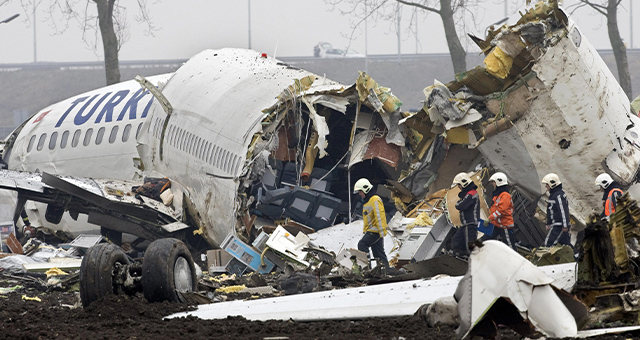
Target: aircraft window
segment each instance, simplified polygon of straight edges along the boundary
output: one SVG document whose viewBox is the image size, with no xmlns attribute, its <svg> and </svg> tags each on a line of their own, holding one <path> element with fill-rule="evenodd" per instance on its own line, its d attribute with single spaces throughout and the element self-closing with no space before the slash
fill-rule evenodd
<svg viewBox="0 0 640 340">
<path fill-rule="evenodd" d="M 157 136 L 158 124 L 159 120 L 157 118 L 155 119 L 154 120 L 154 121 L 152 129 L 152 134 L 153 136 Z"/>
<path fill-rule="evenodd" d="M 241 157 L 237 156 L 235 157 L 234 158 L 234 165 L 233 173 L 234 175 L 238 173 L 239 167 L 241 163 L 240 162 L 240 158 Z"/>
<path fill-rule="evenodd" d="M 211 164 L 212 158 L 215 151 L 215 145 L 214 147 L 212 143 L 210 143 L 207 157 L 206 162 L 210 164 Z"/>
<path fill-rule="evenodd" d="M 85 138 L 84 136 L 83 144 L 84 146 L 88 146 L 90 143 L 91 138 L 93 130 L 94 129 L 90 128 L 85 132 Z"/>
<path fill-rule="evenodd" d="M 164 119 L 159 119 L 159 122 L 157 131 L 156 136 L 157 134 L 157 138 L 160 138 L 164 125 Z"/>
<path fill-rule="evenodd" d="M 155 131 L 155 135 L 158 139 L 159 138 L 161 130 L 163 124 L 161 119 L 158 119 L 157 122 Z"/>
<path fill-rule="evenodd" d="M 215 162 L 218 150 L 219 150 L 218 146 L 214 145 L 214 146 L 213 150 L 212 155 L 209 161 L 210 164 L 215 165 Z"/>
<path fill-rule="evenodd" d="M 166 141 L 169 144 L 171 144 L 172 137 L 173 131 L 174 126 L 172 125 L 168 127 L 168 131 Z"/>
<path fill-rule="evenodd" d="M 229 151 L 228 157 L 225 162 L 226 163 L 225 170 L 227 173 L 231 173 L 232 166 L 233 154 L 230 152 Z"/>
<path fill-rule="evenodd" d="M 56 144 L 57 140 L 58 133 L 57 132 L 53 132 L 51 135 L 49 143 L 49 149 L 52 150 L 54 149 Z"/>
<path fill-rule="evenodd" d="M 143 123 L 140 123 L 138 126 L 135 137 L 137 139 L 141 130 Z"/>
<path fill-rule="evenodd" d="M 217 168 L 221 169 L 223 168 L 223 164 L 224 156 L 226 152 L 226 150 L 221 148 L 219 156 L 216 162 L 217 166 Z"/>
<path fill-rule="evenodd" d="M 222 165 L 223 163 L 222 161 L 224 156 L 225 150 L 222 148 L 220 148 L 220 151 L 217 157 L 216 162 L 216 166 L 218 169 L 222 169 Z"/>
<path fill-rule="evenodd" d="M 227 172 L 228 166 L 228 162 L 230 153 L 226 150 L 224 152 L 224 156 L 222 166 L 222 170 L 226 172 Z"/>
<path fill-rule="evenodd" d="M 69 135 L 69 131 L 67 130 L 65 130 L 62 135 L 61 138 L 60 148 L 64 149 L 66 147 Z"/>
<path fill-rule="evenodd" d="M 202 139 L 198 137 L 197 138 L 197 142 L 196 157 L 201 158 L 202 146 Z"/>
<path fill-rule="evenodd" d="M 96 136 L 96 140 L 95 141 L 96 145 L 100 145 L 103 139 L 103 138 L 105 131 L 105 127 L 101 127 L 98 131 Z"/>
<path fill-rule="evenodd" d="M 156 137 L 159 138 L 161 134 L 164 123 L 164 120 L 160 119 L 158 119 L 158 125 L 156 131 Z"/>
<path fill-rule="evenodd" d="M 119 128 L 119 126 L 115 125 L 117 126 L 113 126 L 113 127 L 110 134 L 109 139 L 109 143 L 113 144 L 115 142 Z"/>
<path fill-rule="evenodd" d="M 228 159 L 226 172 L 231 173 L 231 171 L 233 167 L 233 161 L 234 155 L 231 153 L 229 153 L 229 155 Z"/>
<path fill-rule="evenodd" d="M 46 138 L 46 133 L 40 136 L 37 146 L 37 150 L 40 151 L 41 151 L 44 145 Z"/>
<path fill-rule="evenodd" d="M 122 138 L 122 142 L 127 142 L 129 138 L 131 129 L 132 128 L 131 124 L 127 124 L 124 129 L 123 132 Z"/>
<path fill-rule="evenodd" d="M 230 167 L 229 171 L 233 176 L 234 172 L 235 167 L 236 169 L 237 161 L 237 157 L 236 155 L 232 155 L 231 159 L 233 160 L 230 163 Z"/>
<path fill-rule="evenodd" d="M 207 148 L 205 154 L 204 161 L 208 163 L 210 159 L 212 151 L 211 143 L 207 142 Z"/>
<path fill-rule="evenodd" d="M 30 139 L 27 149 L 27 152 L 30 152 L 32 150 L 36 137 L 34 134 Z"/>
<path fill-rule="evenodd" d="M 74 135 L 72 141 L 72 147 L 76 147 L 78 144 L 81 133 L 81 131 L 82 130 L 78 129 L 74 132 Z"/>
</svg>

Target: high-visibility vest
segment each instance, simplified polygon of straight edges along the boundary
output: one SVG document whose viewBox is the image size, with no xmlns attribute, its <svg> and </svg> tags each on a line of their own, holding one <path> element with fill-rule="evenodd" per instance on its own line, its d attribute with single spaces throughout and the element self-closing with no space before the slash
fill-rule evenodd
<svg viewBox="0 0 640 340">
<path fill-rule="evenodd" d="M 610 191 L 608 196 L 605 202 L 605 210 L 604 212 L 605 216 L 609 216 L 614 213 L 615 213 L 615 207 L 613 204 L 613 196 L 615 192 L 619 192 L 621 195 L 623 192 L 620 188 L 615 188 Z"/>
</svg>

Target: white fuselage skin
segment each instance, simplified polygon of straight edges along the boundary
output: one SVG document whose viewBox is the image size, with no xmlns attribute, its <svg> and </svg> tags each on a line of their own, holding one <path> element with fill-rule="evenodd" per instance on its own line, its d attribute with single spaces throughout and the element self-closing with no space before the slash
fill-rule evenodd
<svg viewBox="0 0 640 340">
<path fill-rule="evenodd" d="M 136 147 L 136 138 L 148 114 L 153 96 L 135 81 L 131 80 L 78 95 L 50 106 L 38 112 L 14 131 L 15 139 L 13 143 L 5 145 L 5 160 L 9 169 L 34 172 L 45 172 L 61 175 L 97 178 L 108 178 L 130 180 L 136 177 L 136 168 L 133 160 L 138 158 Z M 77 221 L 73 221 L 67 214 L 60 224 L 53 225 L 45 221 L 43 205 L 28 201 L 25 208 L 33 225 L 46 227 L 50 229 L 66 231 L 73 235 L 99 232 L 99 227 L 86 223 L 86 216 L 81 215 Z M 167 80 L 171 74 L 166 74 L 148 78 L 156 85 Z M 13 192 L 1 191 L 3 205 L 13 200 L 6 200 L 7 196 L 14 196 Z"/>
<path fill-rule="evenodd" d="M 239 208 L 237 198 L 241 175 L 252 162 L 246 160 L 248 150 L 255 134 L 263 129 L 262 121 L 267 114 L 263 110 L 278 104 L 277 98 L 299 79 L 314 75 L 305 71 L 288 67 L 275 59 L 261 57 L 259 53 L 249 50 L 224 49 L 204 51 L 192 58 L 174 73 L 147 78 L 156 85 L 173 108 L 169 115 L 166 108 L 147 91 L 142 91 L 138 82 L 130 81 L 79 95 L 42 110 L 17 129 L 17 137 L 5 153 L 9 169 L 47 172 L 59 175 L 130 180 L 141 176 L 166 177 L 171 178 L 175 209 L 188 208 L 192 224 L 211 245 L 219 245 L 229 233 L 235 233 Z M 87 217 L 81 216 L 77 222 L 65 217 L 60 225 L 48 225 L 42 217 L 33 223 L 76 234 L 83 232 L 97 232 L 99 227 L 85 223 Z M 44 216 L 43 205 L 27 206 L 27 212 Z M 342 85 L 326 80 L 316 82 L 341 87 Z M 123 139 L 125 130 L 129 135 Z"/>
</svg>

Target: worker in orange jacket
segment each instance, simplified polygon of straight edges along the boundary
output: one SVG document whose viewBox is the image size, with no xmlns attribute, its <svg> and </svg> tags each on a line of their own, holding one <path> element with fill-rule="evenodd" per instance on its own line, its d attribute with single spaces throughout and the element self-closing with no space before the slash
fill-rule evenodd
<svg viewBox="0 0 640 340">
<path fill-rule="evenodd" d="M 618 183 L 608 174 L 603 173 L 596 177 L 595 185 L 600 187 L 604 193 L 602 198 L 604 207 L 601 217 L 608 220 L 610 216 L 616 211 L 617 201 L 620 196 L 622 196 L 623 192 Z"/>
<path fill-rule="evenodd" d="M 494 225 L 491 235 L 485 234 L 481 240 L 500 240 L 516 251 L 514 232 L 515 227 L 513 217 L 513 205 L 511 196 L 508 189 L 508 181 L 506 175 L 501 172 L 497 172 L 490 177 L 489 182 L 493 189 L 493 202 L 490 208 L 490 213 L 488 217 L 484 222 L 486 228 L 490 224 Z"/>
</svg>

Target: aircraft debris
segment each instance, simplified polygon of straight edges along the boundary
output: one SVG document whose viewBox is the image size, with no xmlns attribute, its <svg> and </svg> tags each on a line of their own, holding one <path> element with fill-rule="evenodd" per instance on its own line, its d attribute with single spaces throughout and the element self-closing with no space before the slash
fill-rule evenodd
<svg viewBox="0 0 640 340">
<path fill-rule="evenodd" d="M 496 324 L 504 324 L 526 336 L 531 335 L 536 330 L 550 337 L 561 337 L 576 336 L 579 324 L 587 313 L 586 305 L 580 308 L 580 302 L 567 304 L 557 291 L 550 285 L 555 282 L 541 270 L 550 266 L 537 267 L 501 242 L 490 240 L 476 246 L 472 251 L 469 263 L 469 270 L 461 280 L 455 294 L 461 322 L 457 332 L 459 338 L 464 338 L 476 332 L 486 337 L 496 334 Z"/>
</svg>

